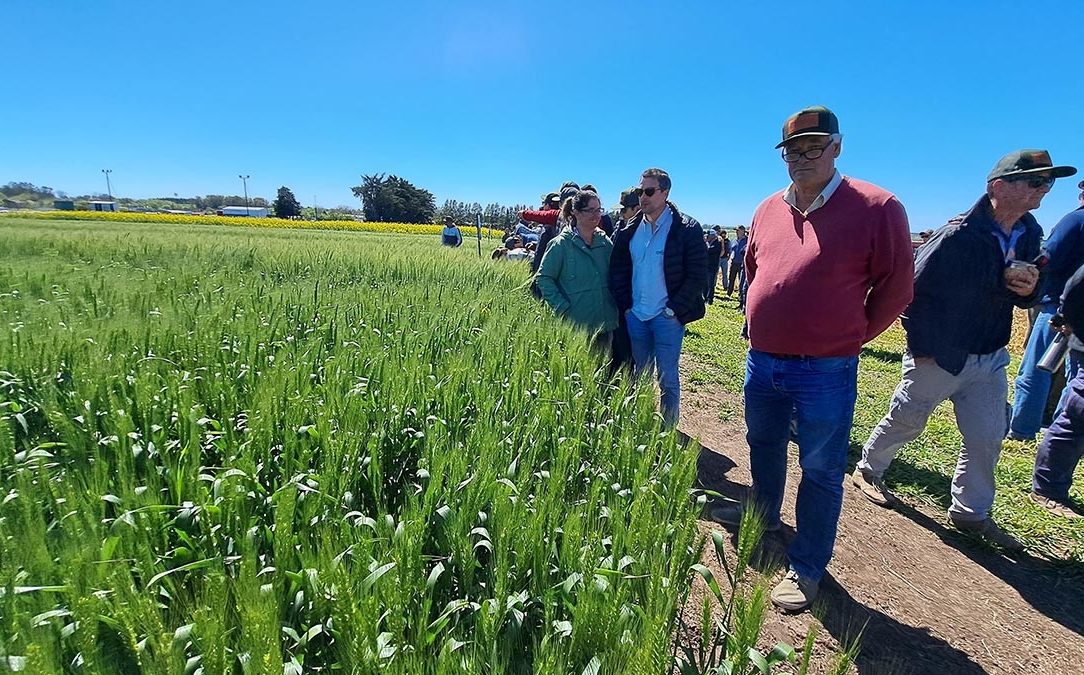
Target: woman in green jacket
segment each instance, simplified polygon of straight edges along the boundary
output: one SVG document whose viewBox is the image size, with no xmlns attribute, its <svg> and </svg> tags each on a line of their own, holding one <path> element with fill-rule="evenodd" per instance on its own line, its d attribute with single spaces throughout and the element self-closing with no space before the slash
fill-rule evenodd
<svg viewBox="0 0 1084 675">
<path fill-rule="evenodd" d="M 599 334 L 599 347 L 609 345 L 610 333 L 618 326 L 618 312 L 608 286 L 609 261 L 613 243 L 599 227 L 602 210 L 598 195 L 591 191 L 579 191 L 562 204 L 562 216 L 570 225 L 562 230 L 547 247 L 537 274 L 536 282 L 546 303 L 553 309 L 554 313 Z"/>
</svg>

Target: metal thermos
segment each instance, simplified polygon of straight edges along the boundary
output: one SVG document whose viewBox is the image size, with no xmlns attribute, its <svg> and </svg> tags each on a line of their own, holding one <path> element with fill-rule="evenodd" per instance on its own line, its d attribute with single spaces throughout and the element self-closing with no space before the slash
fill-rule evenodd
<svg viewBox="0 0 1084 675">
<path fill-rule="evenodd" d="M 1037 368 L 1047 372 L 1053 373 L 1061 368 L 1069 348 L 1069 341 L 1065 334 L 1058 332 L 1038 363 Z"/>
</svg>

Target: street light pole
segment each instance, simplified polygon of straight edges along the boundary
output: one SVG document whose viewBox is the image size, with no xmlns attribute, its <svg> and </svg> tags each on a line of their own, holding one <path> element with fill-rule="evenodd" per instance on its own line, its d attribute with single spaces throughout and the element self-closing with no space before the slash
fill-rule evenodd
<svg viewBox="0 0 1084 675">
<path fill-rule="evenodd" d="M 102 171 L 105 175 L 107 183 L 107 193 L 109 197 L 110 201 L 112 201 L 111 188 L 110 179 L 110 175 L 113 171 L 110 169 L 102 169 Z"/>
<path fill-rule="evenodd" d="M 250 216 L 249 205 L 249 201 L 247 193 L 247 180 L 252 176 L 248 175 L 239 175 L 239 178 L 243 181 L 245 201 L 246 211 L 246 216 Z"/>
</svg>

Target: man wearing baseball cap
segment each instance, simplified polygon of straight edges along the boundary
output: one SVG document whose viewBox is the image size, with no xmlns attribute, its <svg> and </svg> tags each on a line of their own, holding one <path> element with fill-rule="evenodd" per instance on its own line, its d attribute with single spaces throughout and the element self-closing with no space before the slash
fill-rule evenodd
<svg viewBox="0 0 1084 675">
<path fill-rule="evenodd" d="M 890 507 L 897 501 L 880 479 L 900 448 L 920 435 L 936 405 L 951 399 L 962 440 L 959 459 L 953 476 L 948 520 L 959 530 L 971 532 L 1008 551 L 1023 551 L 1023 545 L 996 525 L 989 515 L 995 492 L 994 472 L 1005 431 L 1006 372 L 1010 356 L 1005 348 L 1011 335 L 1013 307 L 1027 308 L 1039 301 L 1038 268 L 1028 262 L 1039 256 L 1042 230 L 1030 212 L 1038 207 L 1057 179 L 1077 172 L 1073 167 L 1054 166 L 1046 150 L 1021 150 L 1010 153 L 997 162 L 987 178 L 985 192 L 970 210 L 952 219 L 918 249 L 913 301 L 904 313 L 902 322 L 907 334 L 907 348 L 902 361 L 902 379 L 893 396 L 889 410 L 864 444 L 862 457 L 851 480 L 863 495 L 878 505 Z"/>
<path fill-rule="evenodd" d="M 618 213 L 618 220 L 615 224 L 614 229 L 615 232 L 622 227 L 636 215 L 640 209 L 637 188 L 633 187 L 622 191 L 618 205 L 613 206 L 612 209 Z"/>
<path fill-rule="evenodd" d="M 792 182 L 787 188 L 766 198 L 753 215 L 744 259 L 747 284 L 746 310 L 750 348 L 747 356 L 744 397 L 754 507 L 762 514 L 767 531 L 778 530 L 787 472 L 791 420 L 794 415 L 802 475 L 796 503 L 796 535 L 787 552 L 788 572 L 771 593 L 772 603 L 786 611 L 803 611 L 813 603 L 833 550 L 842 502 L 850 433 L 857 394 L 858 356 L 862 347 L 893 323 L 912 298 L 913 256 L 906 211 L 894 195 L 876 185 L 840 175 L 835 165 L 843 143 L 835 113 L 820 106 L 803 109 L 785 120 L 779 147 Z M 712 517 L 724 523 L 740 522 L 740 508 L 724 503 L 713 510 Z"/>
</svg>

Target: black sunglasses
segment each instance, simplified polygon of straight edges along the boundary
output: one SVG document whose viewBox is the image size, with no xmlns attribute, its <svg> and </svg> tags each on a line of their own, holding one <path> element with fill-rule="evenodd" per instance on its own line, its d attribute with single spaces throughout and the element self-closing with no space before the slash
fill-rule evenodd
<svg viewBox="0 0 1084 675">
<path fill-rule="evenodd" d="M 637 188 L 635 193 L 638 197 L 644 195 L 651 197 L 658 191 L 663 189 L 659 187 L 650 187 L 648 188 Z"/>
<path fill-rule="evenodd" d="M 1026 182 L 1029 187 L 1033 189 L 1037 189 L 1044 186 L 1048 188 L 1052 188 L 1055 182 L 1055 177 L 1033 176 L 1010 176 L 1003 178 L 1008 182 Z"/>
</svg>

